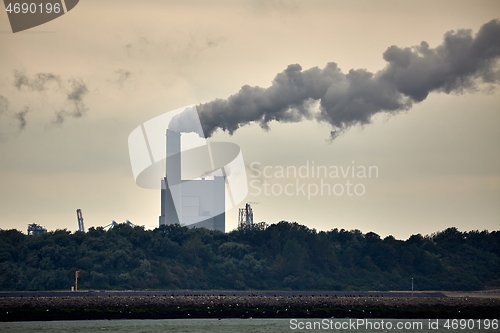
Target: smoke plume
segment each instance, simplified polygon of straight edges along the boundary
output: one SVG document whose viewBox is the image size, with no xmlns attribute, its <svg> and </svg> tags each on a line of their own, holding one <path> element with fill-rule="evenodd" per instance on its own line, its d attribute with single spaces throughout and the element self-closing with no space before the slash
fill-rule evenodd
<svg viewBox="0 0 500 333">
<path fill-rule="evenodd" d="M 131 72 L 123 69 L 119 69 L 114 72 L 117 74 L 118 74 L 118 79 L 115 81 L 120 85 L 118 86 L 122 87 L 125 81 L 130 78 L 131 74 Z"/>
<path fill-rule="evenodd" d="M 14 118 L 16 119 L 18 123 L 18 127 L 19 131 L 23 131 L 25 128 L 27 124 L 26 118 L 25 118 L 27 113 L 29 112 L 29 108 L 27 107 L 26 106 L 23 110 L 18 112 L 14 114 Z"/>
<path fill-rule="evenodd" d="M 443 43 L 432 49 L 425 40 L 417 46 L 401 48 L 396 46 L 390 46 L 382 55 L 387 64 L 382 70 L 372 73 L 364 69 L 352 69 L 347 73 L 343 73 L 334 62 L 329 63 L 322 69 L 316 67 L 305 70 L 298 64 L 289 65 L 284 71 L 276 75 L 270 87 L 264 88 L 245 85 L 235 94 L 226 99 L 219 99 L 197 106 L 205 137 L 210 137 L 219 128 L 231 134 L 240 127 L 252 122 L 258 122 L 262 128 L 267 129 L 270 121 L 287 122 L 297 122 L 307 119 L 315 119 L 321 122 L 328 122 L 332 127 L 331 138 L 333 139 L 348 128 L 357 124 L 369 124 L 373 115 L 382 112 L 394 114 L 411 108 L 413 104 L 425 100 L 430 92 L 462 93 L 475 90 L 478 84 L 485 83 L 497 84 L 500 79 L 498 60 L 500 53 L 500 21 L 496 19 L 483 25 L 475 35 L 469 30 L 451 31 L 445 34 Z M 313 106 L 319 103 L 320 111 L 314 111 Z"/>
<path fill-rule="evenodd" d="M 19 91 L 24 87 L 31 91 L 39 91 L 37 92 L 45 91 L 47 86 L 51 82 L 55 82 L 60 85 L 61 81 L 60 77 L 51 73 L 38 73 L 31 79 L 23 73 L 19 71 L 14 71 L 14 85 Z"/>
<path fill-rule="evenodd" d="M 199 124 L 199 116 L 196 108 L 194 106 L 190 107 L 186 107 L 183 112 L 173 117 L 168 126 L 169 129 L 179 133 L 195 133 L 202 138 L 204 138 L 204 134 L 202 128 L 198 126 L 194 126 L 195 124 Z"/>
<path fill-rule="evenodd" d="M 71 85 L 71 89 L 67 93 L 66 98 L 73 106 L 72 110 L 69 111 L 64 109 L 56 112 L 55 114 L 56 116 L 52 123 L 59 125 L 63 123 L 67 117 L 76 118 L 80 118 L 87 112 L 88 108 L 85 104 L 83 99 L 89 91 L 85 83 L 81 80 L 77 80 L 71 79 L 69 81 Z"/>
<path fill-rule="evenodd" d="M 8 99 L 2 95 L 0 95 L 0 115 L 7 112 L 9 109 L 9 104 L 10 104 Z"/>
<path fill-rule="evenodd" d="M 21 91 L 46 93 L 47 90 L 51 93 L 57 92 L 65 95 L 67 103 L 60 110 L 55 112 L 55 119 L 51 122 L 54 124 L 62 124 L 67 117 L 76 118 L 82 117 L 88 109 L 84 102 L 84 98 L 89 91 L 85 83 L 80 79 L 71 79 L 64 81 L 57 75 L 50 73 L 38 73 L 30 77 L 23 72 L 15 70 L 13 86 Z M 14 114 L 14 118 L 18 122 L 20 131 L 24 129 L 27 123 L 26 116 L 29 111 L 28 106 L 21 111 Z M 0 114 L 8 109 L 8 100 L 0 95 Z M 56 83 L 57 87 L 51 86 L 50 83 Z"/>
<path fill-rule="evenodd" d="M 21 132 L 25 129 L 27 123 L 26 118 L 27 113 L 29 112 L 29 108 L 25 107 L 22 111 L 16 112 L 12 112 L 10 108 L 10 104 L 8 99 L 2 95 L 0 95 L 0 137 L 0 141 L 2 141 L 7 137 L 6 132 L 9 132 L 9 130 L 12 130 L 11 121 L 8 119 L 14 120 L 17 125 L 18 131 Z"/>
<path fill-rule="evenodd" d="M 74 110 L 69 114 L 75 118 L 80 118 L 86 111 L 88 109 L 85 105 L 83 101 L 83 97 L 88 93 L 88 89 L 86 85 L 82 81 L 70 80 L 72 88 L 68 94 L 67 99 L 74 104 Z"/>
</svg>

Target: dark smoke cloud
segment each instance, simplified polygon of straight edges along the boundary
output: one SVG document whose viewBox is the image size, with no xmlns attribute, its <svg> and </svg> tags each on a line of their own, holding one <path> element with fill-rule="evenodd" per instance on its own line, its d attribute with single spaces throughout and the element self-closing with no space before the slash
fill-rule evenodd
<svg viewBox="0 0 500 333">
<path fill-rule="evenodd" d="M 54 124 L 62 124 L 67 117 L 78 118 L 82 117 L 88 109 L 84 102 L 84 98 L 88 93 L 89 91 L 85 83 L 80 79 L 71 79 L 64 83 L 59 76 L 51 73 L 38 73 L 29 78 L 25 73 L 16 70 L 14 73 L 14 87 L 21 91 L 29 91 L 44 92 L 50 88 L 55 89 L 49 86 L 52 82 L 57 83 L 56 91 L 63 92 L 66 96 L 66 100 L 71 104 L 70 108 L 65 108 L 55 113 L 55 119 L 51 122 Z M 16 119 L 20 125 L 20 130 L 23 130 L 26 126 L 26 119 L 25 117 L 28 112 L 27 107 L 23 110 L 15 114 Z M 2 100 L 0 97 L 0 114 L 3 110 L 2 105 Z"/>
<path fill-rule="evenodd" d="M 27 125 L 26 116 L 29 111 L 29 108 L 27 107 L 26 106 L 23 110 L 18 112 L 14 114 L 14 118 L 16 119 L 18 123 L 18 127 L 19 131 L 23 131 Z"/>
<path fill-rule="evenodd" d="M 80 80 L 70 80 L 71 86 L 71 91 L 67 95 L 67 99 L 74 104 L 74 110 L 69 114 L 75 118 L 79 118 L 84 115 L 84 113 L 89 109 L 85 105 L 83 101 L 83 97 L 88 93 L 88 89 L 86 85 Z"/>
<path fill-rule="evenodd" d="M 24 87 L 31 91 L 45 91 L 47 86 L 51 82 L 55 82 L 60 85 L 61 81 L 60 77 L 51 73 L 40 73 L 36 74 L 33 78 L 29 78 L 28 76 L 23 73 L 19 71 L 14 71 L 14 85 L 19 91 Z"/>
<path fill-rule="evenodd" d="M 9 104 L 10 104 L 8 99 L 2 95 L 0 95 L 0 115 L 2 115 L 4 113 L 8 112 L 9 108 Z"/>
<path fill-rule="evenodd" d="M 316 119 L 330 124 L 333 128 L 331 135 L 332 140 L 353 125 L 370 123 L 372 116 L 380 112 L 394 113 L 410 109 L 413 104 L 425 100 L 430 92 L 459 93 L 476 90 L 478 83 L 498 83 L 500 79 L 498 67 L 498 59 L 500 55 L 500 22 L 497 18 L 483 25 L 475 36 L 468 30 L 451 31 L 445 34 L 443 43 L 431 49 L 426 41 L 417 46 L 402 48 L 392 45 L 382 54 L 387 66 L 374 74 L 364 69 L 351 70 L 345 74 L 332 62 L 322 69 L 316 67 L 306 70 L 297 64 L 290 65 L 275 77 L 271 86 L 267 88 L 243 86 L 239 92 L 226 99 L 217 99 L 197 107 L 205 136 L 210 137 L 219 128 L 231 134 L 240 127 L 252 122 L 258 122 L 262 128 L 267 129 L 270 121 L 287 122 L 297 122 L 307 119 Z M 313 106 L 319 101 L 320 113 L 314 111 Z"/>
<path fill-rule="evenodd" d="M 52 122 L 52 124 L 57 125 L 62 125 L 62 124 L 65 120 L 68 115 L 67 111 L 63 110 L 60 110 L 55 113 L 55 118 Z"/>
<path fill-rule="evenodd" d="M 55 114 L 55 118 L 52 122 L 53 124 L 60 125 L 64 122 L 67 117 L 76 118 L 81 118 L 85 114 L 88 109 L 84 102 L 83 98 L 89 91 L 85 83 L 81 80 L 73 80 L 73 79 L 69 81 L 71 85 L 71 90 L 67 94 L 67 100 L 71 102 L 74 106 L 72 110 L 70 111 L 64 109 L 56 112 Z"/>
<path fill-rule="evenodd" d="M 23 131 L 25 128 L 27 123 L 26 118 L 27 113 L 29 112 L 29 108 L 25 107 L 22 111 L 16 112 L 11 112 L 10 108 L 10 104 L 8 99 L 2 95 L 0 95 L 0 116 L 4 116 L 11 119 L 13 118 L 17 123 L 17 125 L 19 132 Z M 0 133 L 0 141 L 2 141 L 6 138 L 6 134 L 4 133 L 4 129 L 3 127 Z M 12 128 L 3 118 L 0 124 Z"/>
<path fill-rule="evenodd" d="M 123 69 L 120 69 L 114 72 L 117 74 L 118 74 L 118 78 L 116 82 L 121 86 L 123 86 L 123 84 L 126 80 L 130 78 L 131 74 L 131 72 Z"/>
<path fill-rule="evenodd" d="M 203 138 L 203 133 L 201 128 L 197 128 L 192 125 L 199 123 L 199 117 L 196 109 L 193 105 L 193 107 L 188 107 L 181 113 L 173 117 L 168 126 L 169 129 L 179 133 L 195 133 L 199 135 L 199 136 Z"/>
</svg>

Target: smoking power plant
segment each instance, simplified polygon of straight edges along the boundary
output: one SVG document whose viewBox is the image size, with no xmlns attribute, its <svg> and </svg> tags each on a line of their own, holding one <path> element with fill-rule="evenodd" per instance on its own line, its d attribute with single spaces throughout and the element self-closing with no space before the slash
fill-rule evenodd
<svg viewBox="0 0 500 333">
<path fill-rule="evenodd" d="M 369 124 L 375 115 L 381 113 L 396 114 L 410 109 L 416 103 L 422 102 L 432 93 L 462 93 L 475 90 L 480 85 L 491 85 L 499 83 L 498 62 L 500 55 L 500 20 L 495 19 L 485 23 L 475 35 L 469 30 L 450 31 L 445 34 L 442 43 L 433 48 L 425 41 L 411 47 L 390 46 L 382 55 L 387 65 L 382 69 L 373 73 L 363 69 L 352 69 L 347 73 L 342 72 L 336 63 L 330 62 L 323 68 L 315 67 L 305 70 L 298 64 L 291 64 L 282 72 L 277 74 L 268 88 L 245 85 L 236 93 L 226 98 L 181 108 L 153 118 L 133 130 L 129 136 L 129 150 L 133 173 L 137 185 L 146 188 L 158 188 L 161 178 L 161 214 L 159 218 L 159 225 L 178 223 L 191 227 L 203 227 L 223 231 L 225 227 L 225 212 L 243 201 L 248 193 L 244 162 L 239 147 L 226 146 L 219 149 L 219 157 L 210 156 L 211 166 L 203 166 L 210 177 L 184 177 L 184 155 L 194 149 L 181 150 L 181 139 L 184 134 L 197 134 L 201 140 L 195 149 L 203 147 L 208 151 L 191 160 L 194 165 L 203 164 L 208 158 L 200 158 L 218 149 L 210 148 L 205 139 L 210 137 L 219 129 L 231 134 L 241 127 L 255 122 L 267 130 L 270 122 L 299 122 L 312 119 L 331 125 L 330 139 L 334 139 L 352 126 Z M 252 216 L 251 207 L 245 207 L 239 214 L 239 225 L 251 224 Z M 167 149 L 158 143 L 163 142 L 167 127 Z"/>
<path fill-rule="evenodd" d="M 160 189 L 161 197 L 161 206 L 158 224 L 163 225 L 178 224 L 189 227 L 202 227 L 212 230 L 225 231 L 225 222 L 226 212 L 244 201 L 248 193 L 248 188 L 245 163 L 239 145 L 229 142 L 208 142 L 203 134 L 198 112 L 194 104 L 166 112 L 147 121 L 133 130 L 128 137 L 129 152 L 133 175 L 138 186 L 151 189 Z"/>
</svg>

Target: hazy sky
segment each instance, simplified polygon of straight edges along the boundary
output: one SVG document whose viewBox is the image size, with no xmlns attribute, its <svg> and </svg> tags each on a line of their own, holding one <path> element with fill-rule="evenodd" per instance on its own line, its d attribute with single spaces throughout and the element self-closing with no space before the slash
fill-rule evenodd
<svg viewBox="0 0 500 333">
<path fill-rule="evenodd" d="M 69 13 L 53 21 L 12 35 L 5 11 L 0 14 L 0 228 L 25 230 L 28 223 L 39 223 L 50 229 L 77 230 L 76 209 L 81 207 L 87 228 L 128 220 L 148 228 L 157 227 L 160 210 L 160 191 L 138 188 L 133 179 L 126 140 L 133 129 L 155 116 L 186 105 L 206 103 L 238 93 L 243 85 L 270 87 L 276 75 L 292 64 L 300 64 L 303 71 L 335 62 L 344 75 L 354 68 L 376 73 L 388 65 L 382 56 L 390 46 L 411 47 L 426 41 L 430 48 L 437 48 L 449 30 L 471 29 L 473 37 L 484 24 L 500 17 L 500 2 L 496 1 L 179 1 L 109 1 L 83 0 Z M 369 124 L 352 126 L 331 142 L 331 124 L 313 119 L 295 123 L 268 122 L 269 129 L 263 130 L 257 123 L 244 126 L 231 135 L 218 129 L 210 140 L 236 142 L 242 149 L 250 181 L 264 192 L 264 179 L 277 189 L 297 185 L 295 178 L 256 177 L 255 165 L 273 172 L 283 167 L 311 165 L 328 167 L 377 166 L 378 177 L 303 178 L 298 180 L 306 186 L 323 182 L 331 186 L 349 181 L 364 189 L 364 195 L 285 195 L 257 195 L 256 186 L 250 186 L 246 201 L 253 202 L 255 220 L 273 223 L 283 220 L 294 221 L 322 231 L 339 228 L 369 231 L 404 239 L 415 233 L 428 234 L 454 225 L 461 230 L 498 230 L 500 225 L 500 91 L 497 83 L 474 82 L 474 87 L 446 92 L 435 92 L 406 111 L 374 114 Z M 236 208 L 226 214 L 226 231 L 237 227 L 237 213 Z M 498 61 L 492 77 L 498 79 Z"/>
</svg>

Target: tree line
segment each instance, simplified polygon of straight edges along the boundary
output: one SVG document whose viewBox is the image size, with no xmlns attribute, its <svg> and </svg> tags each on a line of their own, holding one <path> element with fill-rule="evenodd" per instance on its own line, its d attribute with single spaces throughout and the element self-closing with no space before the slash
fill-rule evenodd
<svg viewBox="0 0 500 333">
<path fill-rule="evenodd" d="M 295 222 L 284 221 L 271 225 L 261 222 L 226 233 L 199 228 L 191 229 L 177 225 L 162 226 L 152 230 L 120 224 L 108 231 L 101 228 L 90 228 L 87 233 L 57 230 L 38 236 L 28 236 L 14 229 L 0 231 L 0 290 L 68 290 L 74 285 L 75 271 L 79 270 L 79 288 L 92 290 L 141 289 L 171 290 L 175 289 L 278 290 L 410 290 L 413 277 L 415 290 L 476 290 L 500 286 L 500 231 L 480 231 L 460 232 L 454 227 L 427 236 L 413 235 L 406 240 L 398 240 L 391 236 L 383 238 L 372 232 L 364 234 L 358 230 L 343 230 L 317 231 Z"/>
</svg>

